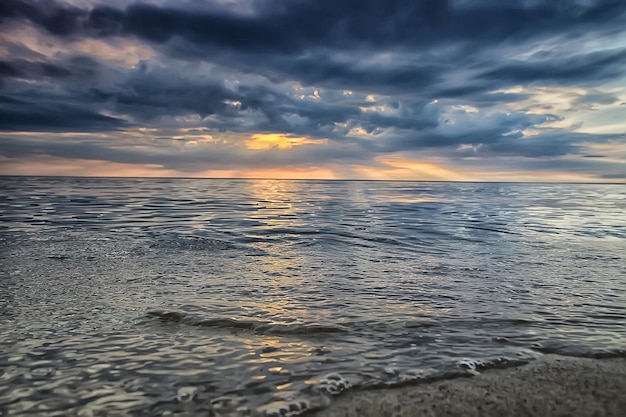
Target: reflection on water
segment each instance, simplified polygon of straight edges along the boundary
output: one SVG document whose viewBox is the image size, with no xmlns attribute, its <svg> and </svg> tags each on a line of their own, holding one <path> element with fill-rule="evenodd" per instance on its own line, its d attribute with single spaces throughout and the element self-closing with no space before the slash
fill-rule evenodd
<svg viewBox="0 0 626 417">
<path fill-rule="evenodd" d="M 332 396 L 346 389 L 414 383 L 528 361 L 545 352 L 589 356 L 624 355 L 626 223 L 626 196 L 618 185 L 484 184 L 223 180 L 1 178 L 0 183 L 0 255 L 0 410 L 11 415 L 200 415 L 229 416 L 295 413 L 325 406 Z"/>
</svg>

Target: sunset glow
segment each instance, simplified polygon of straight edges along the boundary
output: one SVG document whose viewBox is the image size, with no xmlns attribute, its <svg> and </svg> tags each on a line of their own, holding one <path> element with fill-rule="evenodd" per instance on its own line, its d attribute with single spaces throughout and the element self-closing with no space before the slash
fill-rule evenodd
<svg viewBox="0 0 626 417">
<path fill-rule="evenodd" d="M 299 146 L 307 144 L 325 144 L 328 140 L 314 140 L 303 137 L 295 137 L 284 134 L 253 134 L 250 140 L 246 140 L 245 144 L 248 149 L 259 150 L 264 150 L 276 148 L 279 149 L 290 149 L 296 146 Z"/>
</svg>

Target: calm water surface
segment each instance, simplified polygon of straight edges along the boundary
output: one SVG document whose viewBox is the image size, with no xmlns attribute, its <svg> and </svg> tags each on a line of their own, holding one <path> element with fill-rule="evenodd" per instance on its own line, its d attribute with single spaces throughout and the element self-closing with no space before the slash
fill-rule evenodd
<svg viewBox="0 0 626 417">
<path fill-rule="evenodd" d="M 617 356 L 626 354 L 626 195 L 624 185 L 507 184 L 153 179 L 0 178 L 0 416 L 230 416 L 294 414 L 327 405 L 341 390 L 392 386 L 477 373 L 486 368 L 525 363 L 547 352 L 578 356 Z"/>
</svg>

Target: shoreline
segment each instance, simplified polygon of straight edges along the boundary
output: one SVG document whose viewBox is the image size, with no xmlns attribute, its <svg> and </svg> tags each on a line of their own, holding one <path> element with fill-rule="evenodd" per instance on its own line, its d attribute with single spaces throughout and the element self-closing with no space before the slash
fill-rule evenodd
<svg viewBox="0 0 626 417">
<path fill-rule="evenodd" d="M 548 354 L 528 364 L 504 369 L 489 369 L 472 378 L 459 378 L 396 388 L 349 391 L 334 399 L 327 408 L 311 414 L 312 417 L 363 417 L 468 416 L 485 417 L 519 416 L 618 417 L 626 416 L 626 358 L 597 359 L 570 357 Z"/>
</svg>

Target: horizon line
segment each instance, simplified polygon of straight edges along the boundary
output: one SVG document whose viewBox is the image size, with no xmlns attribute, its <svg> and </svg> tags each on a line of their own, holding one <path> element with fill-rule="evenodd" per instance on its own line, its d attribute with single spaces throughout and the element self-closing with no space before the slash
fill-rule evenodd
<svg viewBox="0 0 626 417">
<path fill-rule="evenodd" d="M 530 180 L 520 181 L 511 180 L 505 181 L 458 180 L 394 179 L 369 179 L 347 178 L 283 178 L 261 177 L 196 177 L 174 176 L 158 177 L 160 176 L 107 176 L 73 175 L 24 175 L 0 174 L 0 177 L 7 178 L 69 178 L 92 179 L 134 179 L 175 180 L 231 180 L 254 181 L 304 181 L 327 182 L 402 182 L 441 183 L 508 184 L 573 184 L 606 185 L 624 185 L 626 182 L 626 178 L 622 179 L 622 182 L 585 181 L 534 181 Z"/>
</svg>

